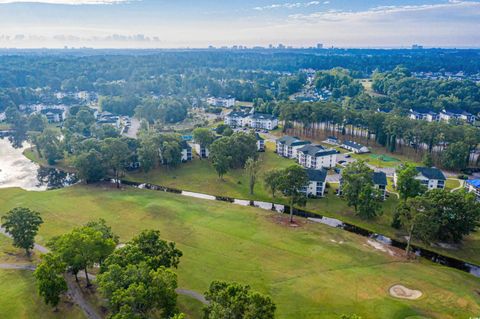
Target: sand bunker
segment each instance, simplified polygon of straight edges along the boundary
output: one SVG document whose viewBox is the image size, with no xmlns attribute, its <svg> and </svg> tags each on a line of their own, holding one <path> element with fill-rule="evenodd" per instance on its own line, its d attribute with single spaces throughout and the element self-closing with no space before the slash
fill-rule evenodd
<svg viewBox="0 0 480 319">
<path fill-rule="evenodd" d="M 373 240 L 368 240 L 367 243 L 372 247 L 380 251 L 387 253 L 391 256 L 395 256 L 395 252 L 389 249 L 383 244 Z"/>
<path fill-rule="evenodd" d="M 421 291 L 417 290 L 412 290 L 402 285 L 393 285 L 389 290 L 390 295 L 396 298 L 412 300 L 414 300 L 418 299 L 423 295 Z"/>
</svg>

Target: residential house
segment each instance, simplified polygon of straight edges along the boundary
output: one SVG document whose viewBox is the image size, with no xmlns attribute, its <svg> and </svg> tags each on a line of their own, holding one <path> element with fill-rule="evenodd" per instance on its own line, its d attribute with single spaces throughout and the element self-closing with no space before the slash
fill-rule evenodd
<svg viewBox="0 0 480 319">
<path fill-rule="evenodd" d="M 259 129 L 272 130 L 278 127 L 278 119 L 274 116 L 270 114 L 260 113 L 255 113 L 254 108 L 250 111 L 233 111 L 225 116 L 225 124 L 226 124 L 232 127 L 250 127 L 255 129 Z"/>
<path fill-rule="evenodd" d="M 302 193 L 309 197 L 323 197 L 325 192 L 326 184 L 327 171 L 324 169 L 319 170 L 313 169 L 306 169 L 307 176 L 309 181 L 307 185 L 301 189 Z"/>
<path fill-rule="evenodd" d="M 209 150 L 208 148 L 204 146 L 199 144 L 200 143 L 194 143 L 194 148 L 197 155 L 201 158 L 209 158 Z"/>
<path fill-rule="evenodd" d="M 367 147 L 363 145 L 353 141 L 344 141 L 341 145 L 341 147 L 350 151 L 356 154 L 370 153 L 370 149 Z"/>
<path fill-rule="evenodd" d="M 416 167 L 418 175 L 414 178 L 422 182 L 421 183 L 425 186 L 430 190 L 433 189 L 445 189 L 445 184 L 446 178 L 441 170 L 437 168 L 421 167 Z M 394 184 L 396 188 L 397 182 L 398 178 L 397 173 L 394 173 Z"/>
<path fill-rule="evenodd" d="M 257 149 L 258 152 L 264 152 L 265 150 L 265 142 L 264 138 L 263 138 L 257 133 L 255 133 Z"/>
<path fill-rule="evenodd" d="M 65 113 L 66 113 L 65 110 L 52 108 L 47 108 L 49 109 L 42 109 L 40 112 L 40 114 L 44 115 L 47 119 L 49 123 L 57 123 L 62 122 L 64 121 L 66 116 Z"/>
<path fill-rule="evenodd" d="M 226 125 L 228 125 L 231 127 L 242 127 L 247 126 L 247 118 L 249 115 L 249 113 L 242 111 L 233 111 L 226 115 L 226 116 L 224 121 Z"/>
<path fill-rule="evenodd" d="M 296 159 L 298 158 L 297 151 L 300 148 L 306 145 L 311 144 L 311 142 L 302 140 L 298 139 L 300 138 L 289 136 L 285 136 L 276 140 L 276 153 L 281 156 L 289 158 Z"/>
<path fill-rule="evenodd" d="M 235 98 L 228 97 L 228 98 L 213 97 L 209 97 L 208 99 L 207 97 L 207 104 L 217 107 L 230 108 L 235 106 L 235 102 L 236 102 Z"/>
<path fill-rule="evenodd" d="M 184 162 L 191 161 L 192 159 L 192 147 L 184 140 L 183 139 L 180 143 L 180 146 L 182 150 L 181 157 L 181 161 Z"/>
<path fill-rule="evenodd" d="M 478 179 L 474 179 L 476 180 L 469 180 L 465 181 L 464 187 L 468 192 L 473 193 L 475 194 L 477 201 L 480 201 L 480 180 Z"/>
<path fill-rule="evenodd" d="M 327 143 L 335 145 L 339 145 L 340 144 L 340 140 L 337 137 L 333 136 L 329 136 L 326 141 Z"/>
<path fill-rule="evenodd" d="M 305 145 L 297 150 L 297 159 L 300 165 L 306 168 L 314 169 L 331 168 L 335 167 L 337 163 L 337 157 L 338 151 L 331 149 L 326 149 L 320 145 Z"/>
<path fill-rule="evenodd" d="M 94 117 L 95 115 L 97 119 L 97 124 L 104 125 L 110 125 L 118 129 L 120 128 L 121 124 L 121 118 L 109 112 L 97 112 L 99 113 L 94 113 Z"/>
<path fill-rule="evenodd" d="M 428 122 L 434 122 L 439 121 L 440 117 L 439 114 L 428 109 L 421 108 L 417 108 L 415 109 L 410 109 L 409 116 L 411 119 L 416 120 L 424 120 Z"/>
<path fill-rule="evenodd" d="M 274 116 L 270 114 L 260 113 L 253 113 L 247 117 L 248 125 L 250 127 L 255 129 L 259 129 L 272 130 L 278 127 L 278 119 Z"/>
<path fill-rule="evenodd" d="M 374 187 L 379 190 L 380 190 L 382 199 L 384 200 L 386 199 L 387 187 L 388 184 L 387 179 L 386 173 L 382 172 L 374 172 L 373 175 L 373 179 Z"/>
<path fill-rule="evenodd" d="M 441 111 L 440 115 L 440 119 L 443 121 L 448 122 L 454 119 L 459 120 L 465 121 L 466 123 L 473 124 L 476 120 L 476 116 L 475 116 L 468 112 L 462 110 L 456 109 L 445 109 Z"/>
</svg>

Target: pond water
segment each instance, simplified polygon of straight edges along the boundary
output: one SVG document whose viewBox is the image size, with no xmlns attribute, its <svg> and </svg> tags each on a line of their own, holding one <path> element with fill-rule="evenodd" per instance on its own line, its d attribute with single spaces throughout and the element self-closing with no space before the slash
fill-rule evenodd
<svg viewBox="0 0 480 319">
<path fill-rule="evenodd" d="M 44 191 L 52 189 L 60 188 L 74 184 L 78 181 L 74 174 L 63 172 L 53 168 L 43 168 L 31 161 L 23 155 L 24 150 L 30 146 L 24 142 L 24 147 L 17 149 L 13 148 L 7 138 L 0 139 L 0 188 L 9 188 L 16 187 L 31 191 Z"/>
</svg>

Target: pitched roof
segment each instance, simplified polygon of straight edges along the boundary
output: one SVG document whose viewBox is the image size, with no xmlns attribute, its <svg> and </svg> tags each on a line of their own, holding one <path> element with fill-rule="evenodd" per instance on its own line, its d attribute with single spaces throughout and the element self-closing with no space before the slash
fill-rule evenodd
<svg viewBox="0 0 480 319">
<path fill-rule="evenodd" d="M 385 173 L 383 172 L 374 172 L 373 175 L 372 180 L 373 178 L 373 183 L 376 185 L 382 185 L 386 186 L 387 184 L 387 177 Z"/>
<path fill-rule="evenodd" d="M 302 152 L 309 155 L 314 156 L 319 152 L 324 150 L 324 148 L 322 146 L 318 145 L 306 145 L 299 149 L 298 148 L 298 152 Z"/>
<path fill-rule="evenodd" d="M 239 117 L 243 118 L 248 116 L 248 114 L 242 111 L 234 111 L 230 112 L 227 116 L 228 117 Z"/>
<path fill-rule="evenodd" d="M 460 109 L 447 108 L 443 110 L 442 113 L 452 116 L 464 115 L 465 116 L 472 116 L 472 114 L 468 112 L 464 111 Z"/>
<path fill-rule="evenodd" d="M 420 167 L 416 167 L 417 170 L 420 174 L 429 179 L 442 180 L 446 180 L 446 178 L 441 170 L 437 169 L 438 168 Z"/>
<path fill-rule="evenodd" d="M 364 145 L 351 141 L 344 141 L 343 144 L 344 145 L 360 150 L 361 148 L 365 147 Z"/>
<path fill-rule="evenodd" d="M 285 136 L 277 140 L 277 142 L 290 146 L 297 146 L 309 144 L 312 142 L 300 140 L 297 137 Z"/>
<path fill-rule="evenodd" d="M 325 169 L 318 170 L 310 169 L 306 169 L 306 171 L 309 181 L 326 182 L 327 172 Z"/>
<path fill-rule="evenodd" d="M 424 115 L 428 114 L 433 115 L 437 115 L 437 113 L 427 108 L 413 108 L 412 107 L 411 112 L 420 114 L 424 114 Z"/>
<path fill-rule="evenodd" d="M 270 114 L 262 113 L 255 113 L 250 116 L 252 119 L 261 120 L 272 120 L 276 119 L 276 117 Z"/>
</svg>

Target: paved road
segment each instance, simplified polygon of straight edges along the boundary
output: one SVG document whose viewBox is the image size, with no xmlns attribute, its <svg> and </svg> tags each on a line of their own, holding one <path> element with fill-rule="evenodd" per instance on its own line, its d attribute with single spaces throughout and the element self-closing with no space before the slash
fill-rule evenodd
<svg viewBox="0 0 480 319">
<path fill-rule="evenodd" d="M 140 120 L 134 117 L 133 117 L 129 120 L 131 120 L 131 125 L 127 133 L 124 134 L 125 136 L 136 139 L 137 138 L 137 134 L 139 130 L 140 126 Z"/>
<path fill-rule="evenodd" d="M 26 270 L 33 271 L 37 268 L 33 265 L 29 264 L 8 264 L 0 263 L 0 269 L 13 270 Z"/>
</svg>

